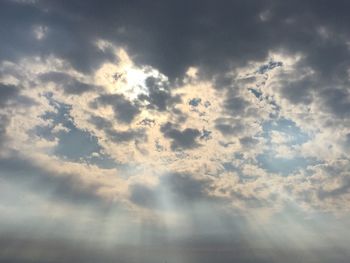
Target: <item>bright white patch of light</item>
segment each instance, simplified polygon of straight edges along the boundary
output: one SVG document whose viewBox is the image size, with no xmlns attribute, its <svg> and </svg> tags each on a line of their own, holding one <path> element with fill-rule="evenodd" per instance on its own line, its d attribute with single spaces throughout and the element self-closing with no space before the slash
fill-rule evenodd
<svg viewBox="0 0 350 263">
<path fill-rule="evenodd" d="M 96 84 L 106 87 L 108 92 L 114 94 L 120 94 L 132 101 L 136 100 L 141 95 L 149 95 L 149 90 L 146 84 L 147 78 L 152 77 L 156 78 L 159 81 L 165 83 L 168 81 L 167 77 L 162 74 L 157 70 L 149 66 L 139 66 L 134 64 L 134 63 L 125 50 L 121 49 L 122 50 L 115 50 L 116 55 L 119 59 L 119 64 L 106 63 L 97 71 L 95 76 Z M 97 47 L 103 51 L 111 47 L 109 43 L 101 40 L 96 43 Z"/>
<path fill-rule="evenodd" d="M 123 85 L 121 89 L 122 93 L 128 97 L 132 100 L 135 100 L 139 95 L 144 94 L 148 94 L 148 89 L 146 86 L 145 82 L 146 80 L 149 76 L 142 71 L 142 70 L 134 68 L 128 68 L 125 72 L 125 81 L 126 81 L 125 85 Z"/>
</svg>

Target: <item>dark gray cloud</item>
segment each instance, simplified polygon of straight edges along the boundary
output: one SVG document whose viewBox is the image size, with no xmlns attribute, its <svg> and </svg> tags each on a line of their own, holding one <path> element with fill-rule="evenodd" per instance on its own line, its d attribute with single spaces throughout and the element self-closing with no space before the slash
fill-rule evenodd
<svg viewBox="0 0 350 263">
<path fill-rule="evenodd" d="M 224 104 L 224 107 L 228 113 L 232 116 L 240 116 L 244 115 L 245 111 L 249 105 L 249 104 L 244 98 L 234 95 L 230 95 L 226 100 Z"/>
<path fill-rule="evenodd" d="M 106 134 L 112 141 L 117 142 L 125 142 L 135 140 L 142 140 L 146 139 L 146 134 L 145 136 L 144 130 L 136 130 L 130 129 L 126 131 L 122 131 L 112 130 L 107 129 L 105 132 L 106 132 Z"/>
<path fill-rule="evenodd" d="M 311 103 L 312 101 L 312 96 L 311 94 L 312 90 L 316 88 L 317 83 L 311 78 L 306 77 L 301 79 L 302 80 L 288 82 L 288 76 L 284 76 L 287 81 L 282 81 L 281 84 L 281 89 L 280 91 L 282 96 L 287 99 L 291 102 L 295 104 L 297 104 L 302 103 L 307 105 Z M 302 71 L 297 73 L 302 74 Z"/>
<path fill-rule="evenodd" d="M 270 51 L 276 50 L 289 54 L 302 54 L 301 67 L 310 68 L 314 71 L 319 81 L 309 89 L 310 83 L 304 81 L 300 83 L 291 83 L 283 91 L 287 98 L 296 103 L 308 103 L 312 100 L 308 92 L 311 88 L 319 96 L 319 89 L 332 88 L 338 83 L 348 83 L 347 70 L 350 64 L 348 43 L 350 38 L 347 26 L 350 20 L 345 11 L 350 7 L 346 1 L 333 1 L 331 5 L 325 0 L 294 1 L 291 3 L 267 0 L 259 1 L 231 1 L 223 0 L 218 2 L 206 1 L 165 1 L 148 3 L 141 1 L 108 1 L 98 2 L 90 0 L 86 1 L 72 0 L 74 1 L 33 1 L 32 5 L 13 1 L 2 1 L 1 6 L 1 32 L 5 37 L 1 44 L 0 59 L 14 61 L 26 55 L 39 55 L 44 58 L 53 54 L 68 61 L 79 70 L 86 71 L 93 69 L 103 61 L 116 59 L 110 50 L 101 51 L 94 43 L 99 39 L 106 39 L 121 47 L 126 47 L 138 63 L 152 65 L 172 79 L 182 76 L 189 66 L 198 65 L 206 78 L 224 73 L 230 68 L 244 65 L 250 61 L 261 61 L 267 58 Z M 166 92 L 155 91 L 142 99 L 150 101 L 150 106 L 164 111 L 169 96 Z M 272 61 L 260 67 L 257 72 L 264 73 L 284 63 Z M 239 100 L 232 97 L 227 106 L 234 112 L 241 109 Z M 42 39 L 35 39 L 35 26 L 42 26 L 46 28 Z M 343 110 L 332 104 L 331 109 L 335 106 L 334 114 L 342 114 Z M 79 87 L 70 91 L 78 93 L 88 87 Z"/>
<path fill-rule="evenodd" d="M 134 203 L 140 206 L 150 208 L 154 208 L 159 206 L 160 205 L 160 201 L 157 193 L 156 190 L 151 188 L 151 187 L 139 184 L 135 184 L 130 186 L 130 200 Z"/>
<path fill-rule="evenodd" d="M 347 86 L 346 88 L 336 88 L 324 90 L 322 93 L 322 97 L 324 101 L 324 105 L 333 113 L 337 116 L 341 118 L 344 118 L 349 119 L 350 117 L 350 90 Z"/>
<path fill-rule="evenodd" d="M 104 118 L 97 116 L 91 116 L 89 120 L 89 122 L 96 126 L 99 129 L 105 130 L 106 129 L 111 129 L 112 127 L 112 123 L 108 120 Z"/>
<path fill-rule="evenodd" d="M 0 146 L 4 146 L 3 145 L 6 141 L 6 132 L 7 126 L 9 122 L 9 120 L 7 116 L 5 115 L 0 114 Z"/>
<path fill-rule="evenodd" d="M 222 124 L 217 124 L 215 127 L 224 135 L 229 135 L 236 134 L 236 133 L 241 131 L 245 129 L 244 128 L 243 126 L 236 125 Z"/>
<path fill-rule="evenodd" d="M 345 135 L 345 147 L 350 150 L 350 133 L 349 133 Z"/>
<path fill-rule="evenodd" d="M 225 136 L 239 135 L 245 131 L 245 126 L 240 120 L 228 119 L 223 118 L 219 118 L 215 120 L 215 128 L 218 130 Z"/>
<path fill-rule="evenodd" d="M 113 124 L 109 121 L 101 117 L 96 116 L 92 116 L 89 121 L 93 124 L 95 125 L 95 127 L 104 131 L 108 139 L 109 139 L 114 142 L 126 142 L 134 140 L 146 140 L 146 134 L 144 129 L 130 129 L 122 131 L 117 130 L 113 128 Z"/>
<path fill-rule="evenodd" d="M 350 164 L 348 159 L 343 159 L 345 160 L 340 160 L 334 163 L 325 165 L 321 164 L 318 171 L 319 172 L 321 171 L 327 179 L 333 181 L 332 187 L 330 187 L 325 184 L 320 183 L 315 177 L 314 181 L 315 185 L 316 183 L 317 197 L 322 201 L 329 199 L 334 200 L 341 197 L 346 194 L 350 193 L 350 185 L 349 172 Z"/>
<path fill-rule="evenodd" d="M 55 10 L 43 6 L 44 2 L 36 1 L 29 2 L 26 4 L 20 1 L 12 1 L 6 0 L 1 3 L 0 13 L 1 30 L 1 35 L 6 36 L 1 46 L 0 56 L 0 60 L 18 61 L 24 56 L 40 56 L 45 59 L 52 55 L 62 58 L 70 62 L 72 66 L 81 71 L 87 72 L 97 67 L 103 61 L 108 61 L 115 60 L 115 56 L 111 50 L 102 51 L 96 48 L 94 41 L 97 34 L 83 30 L 82 25 L 79 21 L 79 14 L 72 16 L 62 10 Z M 37 39 L 35 33 L 36 27 L 42 27 L 47 28 L 42 39 Z"/>
<path fill-rule="evenodd" d="M 88 67 L 103 56 L 92 46 L 92 41 L 98 37 L 107 39 L 117 43 L 128 45 L 130 51 L 138 55 L 139 62 L 153 65 L 169 76 L 175 76 L 184 72 L 189 65 L 200 65 L 217 72 L 233 63 L 242 65 L 246 61 L 263 59 L 271 49 L 280 48 L 293 52 L 298 51 L 305 53 L 307 62 L 319 70 L 329 73 L 335 72 L 340 61 L 345 63 L 348 54 L 344 40 L 348 35 L 346 25 L 349 19 L 345 12 L 349 6 L 346 1 L 335 1 L 329 9 L 326 1 L 300 1 L 289 3 L 274 1 L 221 1 L 214 3 L 210 1 L 175 1 L 167 1 L 147 3 L 140 1 L 125 2 L 121 1 L 106 1 L 100 2 L 75 0 L 70 2 L 38 1 L 32 5 L 25 5 L 7 1 L 2 4 L 4 27 L 13 22 L 18 28 L 18 32 L 10 32 L 8 39 L 3 44 L 6 48 L 3 53 L 10 55 L 14 53 L 10 44 L 16 43 L 17 52 L 53 52 L 72 61 L 74 65 L 81 68 Z M 48 35 L 44 43 L 37 43 L 30 35 L 30 27 L 36 24 L 48 25 Z M 318 33 L 321 26 L 332 32 L 335 37 L 326 40 Z M 21 21 L 13 19 L 22 15 Z M 321 59 L 326 53 L 328 59 Z"/>
<path fill-rule="evenodd" d="M 349 193 L 350 189 L 350 179 L 347 177 L 343 178 L 342 179 L 340 185 L 334 189 L 330 190 L 321 189 L 317 192 L 318 198 L 322 199 L 321 200 L 329 198 L 336 198 L 345 194 Z"/>
<path fill-rule="evenodd" d="M 39 76 L 40 80 L 47 83 L 51 82 L 59 86 L 67 94 L 73 94 L 78 95 L 88 91 L 91 91 L 96 90 L 97 87 L 95 85 L 91 85 L 80 81 L 69 75 L 65 73 L 52 71 L 52 72 L 45 73 Z"/>
<path fill-rule="evenodd" d="M 10 107 L 8 108 L 19 106 L 27 106 L 29 107 L 35 105 L 35 102 L 31 99 L 25 96 L 21 95 L 20 94 L 20 89 L 16 86 L 12 85 L 8 85 L 0 82 L 0 110 L 1 108 Z M 12 117 L 8 114 L 2 113 L 0 113 L 0 146 L 3 146 L 6 141 L 6 133 L 7 127 Z"/>
<path fill-rule="evenodd" d="M 246 148 L 252 148 L 259 143 L 259 140 L 255 138 L 246 136 L 241 138 L 240 137 L 239 141 L 242 146 Z"/>
<path fill-rule="evenodd" d="M 161 131 L 164 135 L 165 138 L 169 138 L 172 140 L 171 143 L 171 149 L 175 151 L 175 150 L 182 149 L 190 149 L 195 148 L 200 146 L 200 144 L 195 140 L 200 137 L 201 133 L 200 131 L 196 129 L 188 128 L 181 130 L 176 129 L 172 123 L 168 122 L 161 127 Z"/>
<path fill-rule="evenodd" d="M 96 190 L 100 185 L 91 185 L 83 184 L 79 178 L 79 176 L 74 174 L 56 173 L 51 170 L 49 170 L 34 163 L 30 160 L 19 156 L 17 153 L 9 157 L 0 157 L 0 176 L 2 180 L 14 183 L 18 186 L 28 187 L 38 194 L 59 202 L 63 202 L 80 205 L 99 205 L 102 209 L 104 202 L 104 200 L 96 194 Z"/>
<path fill-rule="evenodd" d="M 16 86 L 12 85 L 8 85 L 1 83 L 0 84 L 0 107 L 4 107 L 9 101 L 14 99 L 19 93 L 19 89 Z"/>
<path fill-rule="evenodd" d="M 191 202 L 200 201 L 204 201 L 209 198 L 210 186 L 210 180 L 205 178 L 196 178 L 192 175 L 188 173 L 171 173 L 160 178 L 161 184 L 166 185 L 171 193 L 172 193 L 179 203 Z"/>
<path fill-rule="evenodd" d="M 140 184 L 134 184 L 130 186 L 130 200 L 136 204 L 145 207 L 153 209 L 167 209 L 170 207 L 164 207 L 164 197 L 168 198 L 171 205 L 183 209 L 196 203 L 197 202 L 212 201 L 216 198 L 211 198 L 209 194 L 211 188 L 209 179 L 201 178 L 195 178 L 192 174 L 186 173 L 170 173 L 162 176 L 161 175 L 159 183 L 156 187 L 147 186 Z"/>
<path fill-rule="evenodd" d="M 124 123 L 131 123 L 133 120 L 140 112 L 139 106 L 131 102 L 123 96 L 121 95 L 114 94 L 112 95 L 102 95 L 95 100 L 92 104 L 93 107 L 104 106 L 108 105 L 112 107 L 115 114 L 116 119 Z"/>
<path fill-rule="evenodd" d="M 181 100 L 179 96 L 172 96 L 169 84 L 165 82 L 154 77 L 148 77 L 145 82 L 146 85 L 148 89 L 148 95 L 143 94 L 138 97 L 142 101 L 146 101 L 149 103 L 147 108 L 156 109 L 160 111 L 166 111 L 168 107 L 177 102 L 180 102 Z"/>
<path fill-rule="evenodd" d="M 10 107 L 30 107 L 36 105 L 36 102 L 32 99 L 26 96 L 20 94 L 20 88 L 14 85 L 10 85 L 2 83 L 0 83 L 0 108 L 3 107 L 9 106 Z"/>
</svg>

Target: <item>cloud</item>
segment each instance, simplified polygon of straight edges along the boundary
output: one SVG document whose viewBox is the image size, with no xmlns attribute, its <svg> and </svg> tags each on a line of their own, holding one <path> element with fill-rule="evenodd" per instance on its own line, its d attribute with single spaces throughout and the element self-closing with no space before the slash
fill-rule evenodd
<svg viewBox="0 0 350 263">
<path fill-rule="evenodd" d="M 82 183 L 74 174 L 55 172 L 32 162 L 32 161 L 19 156 L 13 155 L 14 156 L 2 157 L 0 159 L 0 175 L 2 180 L 15 183 L 19 186 L 21 185 L 28 187 L 38 194 L 46 196 L 47 195 L 55 201 L 69 203 L 80 205 L 103 205 L 104 199 L 96 194 L 96 191 L 100 185 L 86 184 Z"/>
<path fill-rule="evenodd" d="M 8 117 L 5 115 L 0 115 L 0 145 L 3 146 L 3 145 L 6 141 L 6 131 L 9 121 Z"/>
<path fill-rule="evenodd" d="M 5 1 L 2 5 L 1 22 L 3 26 L 3 31 L 7 36 L 6 41 L 3 41 L 0 56 L 1 60 L 17 61 L 24 55 L 29 55 L 31 56 L 40 55 L 47 58 L 53 54 L 63 59 L 67 59 L 73 67 L 81 71 L 88 72 L 95 68 L 103 61 L 116 61 L 113 52 L 99 50 L 95 45 L 90 33 L 78 35 L 72 29 L 78 30 L 79 26 L 69 19 L 66 12 L 57 12 L 54 10 L 48 10 L 44 3 L 40 1 L 34 1 L 30 4 L 23 4 L 19 2 L 11 1 Z M 45 38 L 37 38 L 37 34 L 36 30 L 37 26 L 45 27 Z M 13 25 L 18 30 L 11 30 L 5 25 Z M 14 17 L 21 17 L 21 20 L 14 19 Z"/>
<path fill-rule="evenodd" d="M 102 95 L 96 99 L 93 105 L 94 107 L 96 103 L 96 105 L 99 106 L 112 106 L 116 119 L 123 123 L 131 123 L 134 119 L 140 112 L 140 111 L 139 107 L 125 98 L 124 96 L 116 94 L 112 94 L 114 95 Z"/>
<path fill-rule="evenodd" d="M 11 46 L 16 43 L 16 54 L 43 52 L 44 56 L 53 52 L 58 56 L 68 60 L 77 68 L 81 70 L 89 69 L 104 60 L 113 57 L 110 53 L 104 53 L 93 46 L 97 38 L 106 39 L 116 44 L 127 45 L 131 53 L 137 55 L 137 63 L 151 65 L 172 78 L 185 73 L 190 66 L 198 65 L 208 73 L 219 73 L 233 65 L 243 65 L 252 60 L 262 60 L 268 56 L 270 50 L 282 48 L 288 52 L 305 54 L 305 63 L 310 65 L 318 71 L 328 74 L 339 74 L 345 71 L 336 64 L 346 65 L 346 59 L 349 55 L 344 39 L 348 36 L 345 24 L 348 19 L 342 10 L 346 10 L 348 4 L 338 1 L 333 4 L 331 9 L 322 8 L 322 4 L 312 2 L 280 3 L 273 1 L 255 1 L 248 3 L 244 1 L 233 2 L 223 1 L 214 5 L 211 1 L 189 3 L 181 1 L 176 3 L 168 1 L 161 3 L 144 3 L 137 1 L 130 3 L 114 2 L 96 3 L 88 0 L 83 6 L 78 0 L 68 4 L 55 3 L 51 1 L 38 1 L 31 5 L 24 5 L 14 2 L 6 1 L 3 5 L 3 22 L 7 23 L 11 21 L 16 24 L 19 32 L 8 32 L 8 40 L 3 43 L 3 58 L 16 56 Z M 40 41 L 30 36 L 30 27 L 34 24 L 46 25 L 48 29 L 46 38 Z M 301 30 L 308 21 L 313 21 L 309 26 L 310 30 Z M 318 32 L 332 32 L 333 37 L 326 38 L 327 34 L 322 34 Z M 11 19 L 23 13 L 21 21 Z M 86 20 L 90 10 L 94 10 L 93 16 Z M 269 14 L 268 19 L 260 19 L 265 12 Z M 73 17 L 80 17 L 79 23 Z M 74 34 L 72 28 L 81 34 Z M 338 16 L 342 19 L 333 19 Z M 323 59 L 326 53 L 328 58 Z"/>
<path fill-rule="evenodd" d="M 95 125 L 96 129 L 102 129 L 105 133 L 108 139 L 114 142 L 126 142 L 134 140 L 144 140 L 146 139 L 146 135 L 144 130 L 142 129 L 137 129 L 135 130 L 131 129 L 120 131 L 117 130 L 113 128 L 113 124 L 109 121 L 101 117 L 95 116 L 90 117 L 90 122 Z"/>
<path fill-rule="evenodd" d="M 9 101 L 14 99 L 18 94 L 19 92 L 18 88 L 12 85 L 8 85 L 1 83 L 0 84 L 0 107 L 4 107 Z"/>
<path fill-rule="evenodd" d="M 341 89 L 332 88 L 334 89 L 328 89 L 326 90 L 322 93 L 322 97 L 324 101 L 325 106 L 329 108 L 331 112 L 332 112 L 338 117 L 347 119 L 350 115 L 350 93 L 346 90 L 348 89 Z"/>
<path fill-rule="evenodd" d="M 199 147 L 200 145 L 196 140 L 200 135 L 201 134 L 199 130 L 190 128 L 187 128 L 183 130 L 182 131 L 175 128 L 173 128 L 173 124 L 169 122 L 167 123 L 161 127 L 161 131 L 164 135 L 165 138 L 169 138 L 172 140 L 171 145 L 171 149 L 175 151 L 175 150 L 180 149 L 190 149 Z"/>
<path fill-rule="evenodd" d="M 130 186 L 130 200 L 136 204 L 151 209 L 167 209 L 169 208 L 164 206 L 164 198 L 168 200 L 171 204 L 170 205 L 177 207 L 180 209 L 185 209 L 189 206 L 193 205 L 197 202 L 202 202 L 215 201 L 214 197 L 211 198 L 209 194 L 210 190 L 210 179 L 196 178 L 191 174 L 187 173 L 178 173 L 168 173 L 161 176 L 157 185 L 155 186 L 148 186 L 136 183 Z"/>
<path fill-rule="evenodd" d="M 157 207 L 160 204 L 157 204 L 157 194 L 152 188 L 139 184 L 135 184 L 130 187 L 130 200 L 136 204 L 144 207 L 153 208 Z"/>
<path fill-rule="evenodd" d="M 237 135 L 243 133 L 245 130 L 244 124 L 239 121 L 231 119 L 228 119 L 220 118 L 214 121 L 216 122 L 215 128 L 219 130 L 224 136 L 235 135 Z"/>
<path fill-rule="evenodd" d="M 350 199 L 349 191 L 350 99 L 349 87 L 350 65 L 349 3 L 345 1 L 278 1 L 272 0 L 204 1 L 98 1 L 5 0 L 0 3 L 0 31 L 2 38 L 0 45 L 0 192 L 4 197 L 0 203 L 0 213 L 11 219 L 22 213 L 48 215 L 40 218 L 52 228 L 48 216 L 61 218 L 57 222 L 83 232 L 77 240 L 92 233 L 109 245 L 119 238 L 135 244 L 158 240 L 178 240 L 179 244 L 190 245 L 179 237 L 193 238 L 200 248 L 229 243 L 230 247 L 241 238 L 250 244 L 242 246 L 248 250 L 253 246 L 296 247 L 301 251 L 311 251 L 311 247 L 323 247 L 331 242 L 319 242 L 321 233 L 326 241 L 333 233 L 336 246 L 347 243 L 339 237 L 343 224 L 334 223 L 335 216 L 347 219 L 350 212 L 346 205 Z M 188 252 L 169 261 L 232 261 L 232 255 L 215 259 L 201 255 L 193 256 Z M 76 232 L 68 233 L 61 234 L 69 240 Z M 14 227 L 22 224 L 9 220 L 8 224 Z M 273 262 L 268 256 L 260 262 Z M 39 220 L 29 217 L 30 225 Z M 32 204 L 22 212 L 25 202 Z M 25 201 L 13 193 L 25 195 Z M 117 202 L 118 209 L 110 206 Z M 328 222 L 322 226 L 321 218 Z M 119 208 L 128 211 L 120 214 Z"/>
<path fill-rule="evenodd" d="M 180 102 L 180 97 L 178 96 L 172 97 L 171 92 L 169 84 L 153 77 L 148 77 L 145 81 L 146 86 L 148 89 L 149 94 L 147 95 L 143 94 L 138 97 L 142 101 L 146 100 L 149 103 L 147 107 L 151 109 L 154 108 L 160 111 L 165 111 L 168 107 L 177 102 Z"/>
<path fill-rule="evenodd" d="M 53 83 L 61 87 L 65 93 L 78 95 L 83 93 L 84 92 L 92 91 L 96 89 L 97 88 L 96 86 L 87 84 L 88 83 L 81 82 L 73 77 L 65 73 L 59 72 L 50 72 L 42 74 L 39 78 L 45 83 Z"/>
</svg>

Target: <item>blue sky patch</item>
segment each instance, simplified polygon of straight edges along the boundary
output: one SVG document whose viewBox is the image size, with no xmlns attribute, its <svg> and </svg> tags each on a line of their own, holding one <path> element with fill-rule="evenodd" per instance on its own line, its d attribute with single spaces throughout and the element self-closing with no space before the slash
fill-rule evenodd
<svg viewBox="0 0 350 263">
<path fill-rule="evenodd" d="M 97 137 L 82 129 L 77 128 L 70 115 L 71 106 L 66 104 L 60 103 L 48 96 L 49 103 L 57 110 L 55 111 L 47 112 L 41 117 L 45 120 L 51 120 L 52 125 L 46 126 L 37 126 L 34 130 L 35 133 L 41 137 L 50 140 L 58 139 L 58 143 L 54 150 L 54 154 L 62 158 L 75 162 L 85 162 L 96 165 L 102 168 L 112 168 L 117 165 L 112 158 L 102 153 L 102 147 L 99 145 Z M 60 123 L 65 129 L 54 133 L 53 130 Z"/>
</svg>

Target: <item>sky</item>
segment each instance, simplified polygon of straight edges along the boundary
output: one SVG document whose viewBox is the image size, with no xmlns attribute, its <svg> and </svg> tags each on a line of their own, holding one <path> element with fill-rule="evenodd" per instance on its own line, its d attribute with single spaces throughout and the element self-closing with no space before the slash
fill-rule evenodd
<svg viewBox="0 0 350 263">
<path fill-rule="evenodd" d="M 350 1 L 300 0 L 289 1 L 267 0 L 114 0 L 1 0 L 0 8 L 0 262 L 13 263 L 105 262 L 130 263 L 204 263 L 208 262 L 267 263 L 349 263 L 350 218 Z"/>
</svg>

